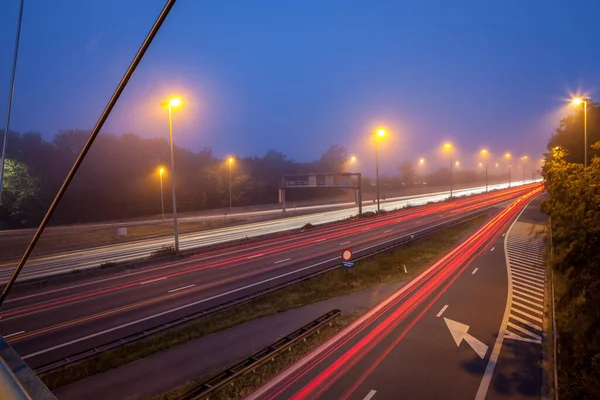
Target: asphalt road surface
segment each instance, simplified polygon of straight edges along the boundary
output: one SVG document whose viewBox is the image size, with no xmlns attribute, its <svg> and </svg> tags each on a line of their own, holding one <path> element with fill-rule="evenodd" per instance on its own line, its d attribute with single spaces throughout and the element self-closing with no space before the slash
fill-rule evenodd
<svg viewBox="0 0 600 400">
<path fill-rule="evenodd" d="M 534 204 L 513 224 L 533 195 L 527 195 L 513 203 L 441 260 L 357 321 L 252 394 L 248 399 L 355 399 L 359 400 L 398 399 L 538 399 L 545 394 L 541 364 L 542 354 L 543 266 L 543 239 L 532 235 L 533 230 L 541 226 L 531 222 L 540 204 Z"/>
<path fill-rule="evenodd" d="M 74 270 L 83 270 L 97 267 L 103 264 L 135 260 L 148 257 L 155 251 L 163 247 L 173 245 L 173 238 L 169 236 L 164 236 L 135 241 L 60 253 L 31 258 L 19 276 L 19 280 L 30 278 L 50 276 Z M 319 212 L 325 207 L 331 207 L 331 205 L 303 207 L 304 212 L 314 209 L 314 213 L 298 216 L 229 227 L 180 235 L 180 250 L 189 250 L 228 242 L 242 239 L 283 232 L 300 228 L 308 223 L 315 225 L 342 220 L 356 214 L 356 208 L 348 208 L 331 211 Z M 388 200 L 380 205 L 383 210 L 393 210 L 409 205 L 421 205 L 430 202 L 438 202 L 446 199 L 449 195 L 448 191 L 408 196 Z M 0 263 L 0 282 L 6 282 L 16 266 L 15 262 Z M 454 190 L 454 196 L 464 196 L 485 192 L 485 186 Z M 506 188 L 507 184 L 489 185 L 490 190 Z M 376 205 L 367 205 L 363 207 L 363 212 L 376 210 Z M 265 213 L 273 210 L 243 214 L 247 215 Z M 513 182 L 512 187 L 520 186 L 522 182 Z"/>
<path fill-rule="evenodd" d="M 488 193 L 447 202 L 406 209 L 372 218 L 344 222 L 249 244 L 234 246 L 175 261 L 161 262 L 145 268 L 124 273 L 95 276 L 28 291 L 21 291 L 9 297 L 0 313 L 0 332 L 29 364 L 35 368 L 62 358 L 209 308 L 316 272 L 339 264 L 342 249 L 351 248 L 356 256 L 368 254 L 419 233 L 486 210 L 498 211 L 507 204 L 531 190 L 531 186 Z"/>
</svg>

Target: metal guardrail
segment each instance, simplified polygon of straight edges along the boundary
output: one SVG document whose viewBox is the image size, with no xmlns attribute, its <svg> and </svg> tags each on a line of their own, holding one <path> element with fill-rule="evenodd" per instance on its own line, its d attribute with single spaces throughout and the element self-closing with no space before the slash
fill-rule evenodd
<svg viewBox="0 0 600 400">
<path fill-rule="evenodd" d="M 331 321 L 341 315 L 341 310 L 334 309 L 279 340 L 267 347 L 257 352 L 196 386 L 177 398 L 179 400 L 197 400 L 202 398 L 217 390 L 234 379 L 256 368 L 270 360 L 286 350 L 290 350 L 293 345 L 313 334 L 314 332 L 318 332 L 323 326 L 327 324 L 331 325 Z"/>
<path fill-rule="evenodd" d="M 68 365 L 91 357 L 101 353 L 133 342 L 204 316 L 212 314 L 263 296 L 331 271 L 340 267 L 341 263 L 337 261 L 332 261 L 330 266 L 300 277 L 232 300 L 221 304 L 159 325 L 153 328 L 125 336 L 102 345 L 72 355 L 55 362 L 45 364 L 34 369 L 36 374 L 43 375 Z M 483 214 L 498 204 L 465 214 L 450 220 L 402 236 L 361 251 L 355 251 L 353 261 L 358 261 L 422 238 L 445 229 L 456 225 Z"/>
</svg>

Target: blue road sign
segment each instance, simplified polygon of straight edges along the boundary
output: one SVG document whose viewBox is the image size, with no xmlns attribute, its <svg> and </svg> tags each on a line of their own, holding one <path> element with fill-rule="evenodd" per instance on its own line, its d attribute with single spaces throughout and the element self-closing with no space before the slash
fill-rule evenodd
<svg viewBox="0 0 600 400">
<path fill-rule="evenodd" d="M 355 264 L 355 262 L 346 261 L 342 261 L 342 266 L 346 268 L 354 268 Z"/>
</svg>

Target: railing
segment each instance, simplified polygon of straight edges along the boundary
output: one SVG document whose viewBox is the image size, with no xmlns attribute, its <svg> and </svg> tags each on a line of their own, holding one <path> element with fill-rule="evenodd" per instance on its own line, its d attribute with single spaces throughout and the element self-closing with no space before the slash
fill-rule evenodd
<svg viewBox="0 0 600 400">
<path fill-rule="evenodd" d="M 285 351 L 290 350 L 293 345 L 306 338 L 319 330 L 327 324 L 331 325 L 331 321 L 336 318 L 341 314 L 340 310 L 334 309 L 279 340 L 267 347 L 255 353 L 218 374 L 192 388 L 177 398 L 179 400 L 195 400 L 203 398 L 213 392 L 240 376 L 255 369 Z"/>
</svg>

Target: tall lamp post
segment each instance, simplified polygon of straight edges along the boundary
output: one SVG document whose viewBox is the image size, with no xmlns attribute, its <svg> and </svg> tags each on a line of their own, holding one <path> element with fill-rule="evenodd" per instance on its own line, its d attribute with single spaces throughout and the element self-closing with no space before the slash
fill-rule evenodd
<svg viewBox="0 0 600 400">
<path fill-rule="evenodd" d="M 523 173 L 522 182 L 524 186 L 525 180 L 525 165 L 527 161 L 528 157 L 527 156 L 523 156 L 521 157 L 522 175 Z"/>
<path fill-rule="evenodd" d="M 380 210 L 380 192 L 379 171 L 378 156 L 379 140 L 386 136 L 386 131 L 383 129 L 379 129 L 372 133 L 375 138 L 375 152 L 376 174 L 376 181 L 377 211 L 379 214 Z"/>
<path fill-rule="evenodd" d="M 450 143 L 446 143 L 445 145 L 444 143 L 444 149 L 449 152 L 449 160 L 450 180 L 450 198 L 452 198 L 453 194 L 453 173 L 452 152 L 453 148 Z"/>
<path fill-rule="evenodd" d="M 510 189 L 511 185 L 511 163 L 510 165 L 511 154 L 506 152 L 505 157 L 507 159 L 508 165 L 508 186 Z"/>
<path fill-rule="evenodd" d="M 575 105 L 579 105 L 583 104 L 584 106 L 584 166 L 586 167 L 588 166 L 587 147 L 587 107 L 588 99 L 584 98 L 574 98 L 571 102 Z"/>
<path fill-rule="evenodd" d="M 178 224 L 177 217 L 176 194 L 175 181 L 175 172 L 174 149 L 173 135 L 172 122 L 172 108 L 181 105 L 181 99 L 176 97 L 170 99 L 166 104 L 168 107 L 169 131 L 170 148 L 171 162 L 171 170 L 170 172 L 171 176 L 172 192 L 173 204 L 174 236 L 175 251 L 178 252 L 179 250 Z"/>
<path fill-rule="evenodd" d="M 164 203 L 163 184 L 163 175 L 165 171 L 165 169 L 161 167 L 159 170 L 160 182 L 161 203 L 161 211 L 162 219 L 164 222 Z"/>
<path fill-rule="evenodd" d="M 233 157 L 229 157 L 228 159 L 229 171 L 229 212 L 231 215 L 232 207 L 232 165 L 234 161 L 234 159 Z"/>
<path fill-rule="evenodd" d="M 486 149 L 482 149 L 484 150 L 481 150 L 481 155 L 483 156 L 485 163 L 485 178 L 486 192 L 488 192 L 488 152 Z"/>
</svg>

